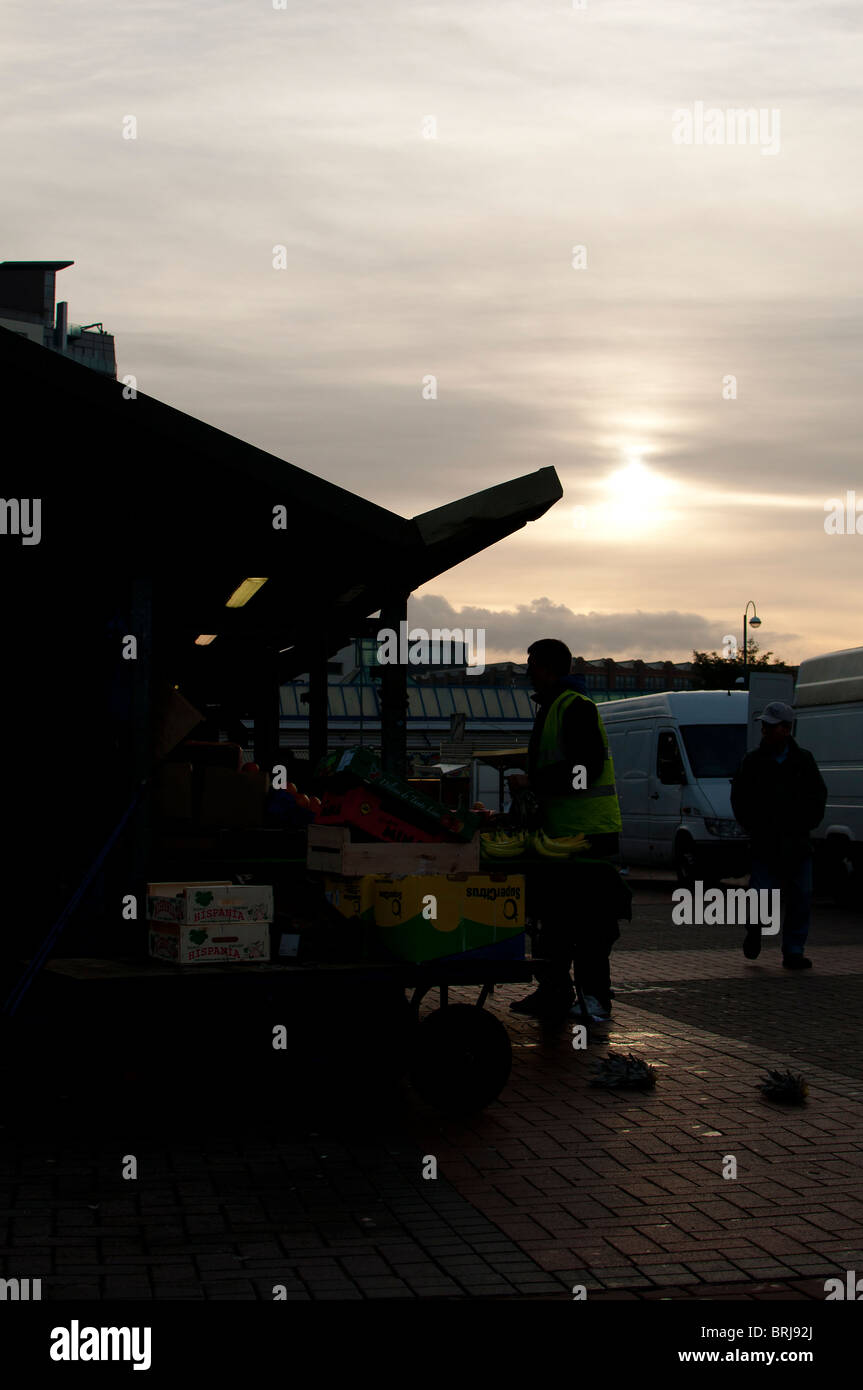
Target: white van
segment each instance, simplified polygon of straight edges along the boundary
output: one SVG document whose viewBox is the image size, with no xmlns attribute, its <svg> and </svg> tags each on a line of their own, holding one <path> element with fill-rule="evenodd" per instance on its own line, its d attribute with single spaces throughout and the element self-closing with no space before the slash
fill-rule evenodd
<svg viewBox="0 0 863 1390">
<path fill-rule="evenodd" d="M 624 865 L 675 866 L 683 884 L 748 873 L 748 838 L 733 816 L 730 799 L 731 781 L 746 753 L 749 695 L 743 691 L 697 691 L 651 695 L 598 704 L 608 736 L 622 818 L 621 858 Z"/>
<path fill-rule="evenodd" d="M 812 835 L 816 853 L 816 863 L 827 885 L 840 902 L 856 897 L 863 873 L 863 646 L 831 653 L 801 662 L 794 697 L 796 715 L 794 735 L 799 744 L 813 753 L 828 789 L 825 817 Z"/>
</svg>

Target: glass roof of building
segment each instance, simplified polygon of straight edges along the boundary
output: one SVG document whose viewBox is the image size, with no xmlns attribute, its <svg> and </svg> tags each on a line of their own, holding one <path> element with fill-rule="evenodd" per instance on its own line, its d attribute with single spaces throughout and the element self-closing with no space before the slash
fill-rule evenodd
<svg viewBox="0 0 863 1390">
<path fill-rule="evenodd" d="M 535 708 L 526 689 L 472 685 L 468 687 L 450 686 L 408 687 L 408 718 L 420 720 L 439 720 L 448 724 L 452 713 L 464 713 L 470 721 L 534 720 Z M 328 686 L 328 707 L 330 720 L 355 720 L 361 717 L 376 720 L 380 718 L 379 688 L 374 685 L 332 685 Z M 281 686 L 280 709 L 282 718 L 304 721 L 308 720 L 308 704 L 300 698 L 308 693 L 308 687 L 300 683 Z"/>
</svg>

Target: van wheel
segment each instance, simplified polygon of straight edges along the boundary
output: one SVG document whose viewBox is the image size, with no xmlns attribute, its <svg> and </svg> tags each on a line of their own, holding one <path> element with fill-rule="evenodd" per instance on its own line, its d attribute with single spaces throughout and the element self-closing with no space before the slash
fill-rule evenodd
<svg viewBox="0 0 863 1390">
<path fill-rule="evenodd" d="M 828 844 L 828 857 L 826 877 L 829 891 L 835 903 L 843 908 L 857 905 L 860 894 L 860 877 L 851 846 L 847 840 L 842 839 Z"/>
<path fill-rule="evenodd" d="M 688 836 L 679 836 L 675 846 L 675 858 L 674 862 L 679 884 L 692 890 L 696 881 L 701 877 L 699 857 L 693 840 Z"/>
<path fill-rule="evenodd" d="M 705 888 L 717 886 L 721 881 L 721 876 L 714 869 L 708 868 L 691 837 L 687 835 L 680 835 L 675 847 L 675 867 L 680 885 L 692 890 L 697 881 L 702 882 Z"/>
</svg>

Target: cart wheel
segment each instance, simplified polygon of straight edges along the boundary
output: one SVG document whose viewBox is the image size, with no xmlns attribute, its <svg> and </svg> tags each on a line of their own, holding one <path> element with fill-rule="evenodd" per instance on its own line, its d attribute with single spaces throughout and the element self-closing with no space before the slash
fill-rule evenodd
<svg viewBox="0 0 863 1390">
<path fill-rule="evenodd" d="M 509 1076 L 512 1064 L 512 1049 L 507 1031 L 498 1019 L 475 1005 L 456 1004 L 437 1010 L 422 1021 L 417 1031 L 410 1077 L 415 1088 L 427 1103 L 447 1112 L 463 1114 L 482 1109 L 499 1095 Z"/>
</svg>

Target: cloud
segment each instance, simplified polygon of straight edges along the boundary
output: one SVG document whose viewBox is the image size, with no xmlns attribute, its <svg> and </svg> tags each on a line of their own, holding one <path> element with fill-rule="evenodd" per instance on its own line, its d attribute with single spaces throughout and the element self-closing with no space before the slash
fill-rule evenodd
<svg viewBox="0 0 863 1390">
<path fill-rule="evenodd" d="M 510 610 L 499 611 L 477 606 L 464 606 L 457 610 L 443 595 L 428 594 L 409 600 L 408 620 L 416 627 L 484 627 L 488 659 L 524 661 L 527 645 L 541 637 L 555 637 L 566 642 L 575 656 L 654 659 L 689 659 L 693 650 L 720 648 L 724 631 L 700 614 L 674 611 L 658 612 L 579 613 L 544 596 Z"/>
</svg>

